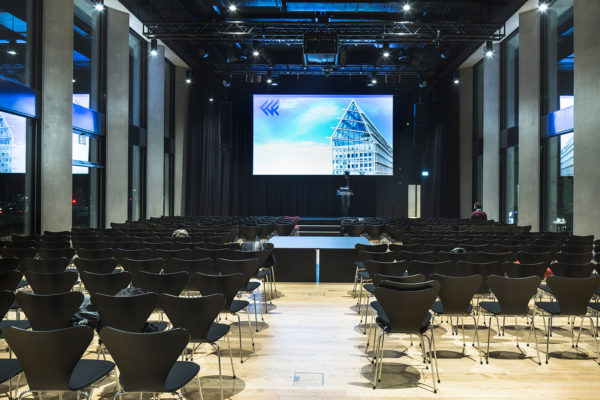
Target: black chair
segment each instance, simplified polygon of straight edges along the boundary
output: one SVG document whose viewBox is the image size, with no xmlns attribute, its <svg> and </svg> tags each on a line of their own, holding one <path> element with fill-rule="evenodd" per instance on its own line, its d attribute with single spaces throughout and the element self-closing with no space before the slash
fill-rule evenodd
<svg viewBox="0 0 600 400">
<path fill-rule="evenodd" d="M 189 334 L 187 330 L 179 328 L 163 332 L 143 333 L 136 333 L 105 327 L 100 332 L 100 338 L 105 345 L 115 362 L 119 371 L 119 383 L 121 387 L 113 397 L 126 392 L 153 393 L 177 393 L 180 399 L 183 399 L 177 391 L 196 377 L 201 400 L 203 399 L 200 381 L 197 375 L 201 368 L 195 363 L 176 360 L 187 346 L 189 339 Z"/>
<path fill-rule="evenodd" d="M 0 336 L 2 336 L 2 331 L 8 326 L 15 326 L 24 329 L 29 329 L 30 325 L 29 321 L 25 320 L 3 320 L 13 305 L 15 300 L 15 295 L 12 291 L 0 290 Z M 0 371 L 0 377 L 3 375 Z M 0 383 L 2 381 L 0 378 Z M 2 370 L 0 367 L 1 372 Z"/>
<path fill-rule="evenodd" d="M 78 253 L 80 249 L 90 249 L 88 250 L 97 249 L 103 249 L 108 248 L 106 243 L 105 241 L 97 240 L 88 241 L 78 240 L 73 239 L 72 242 L 74 248 L 76 249 L 77 253 Z"/>
<path fill-rule="evenodd" d="M 582 324 L 584 319 L 589 318 L 596 347 L 597 358 L 600 362 L 600 354 L 598 351 L 598 345 L 595 325 L 592 317 L 587 313 L 588 303 L 600 285 L 600 276 L 596 276 L 583 278 L 572 278 L 552 275 L 547 278 L 546 282 L 556 300 L 551 302 L 535 302 L 537 308 L 541 309 L 543 318 L 548 317 L 546 349 L 546 365 L 550 357 L 549 346 L 549 339 L 552 334 L 552 322 L 554 318 L 559 316 L 574 317 L 571 326 L 571 343 L 573 348 L 577 347 L 574 342 L 573 329 L 575 317 L 582 317 Z M 581 332 L 580 328 L 577 344 L 578 345 Z"/>
<path fill-rule="evenodd" d="M 40 273 L 29 271 L 24 273 L 29 285 L 35 294 L 49 295 L 52 294 L 64 293 L 70 291 L 75 283 L 77 282 L 78 276 L 77 272 L 73 271 L 66 271 L 55 273 Z"/>
<path fill-rule="evenodd" d="M 444 275 L 453 274 L 456 263 L 450 261 L 430 262 L 424 261 L 412 260 L 408 262 L 407 271 L 409 275 L 419 274 L 423 274 L 427 279 L 431 275 L 435 273 Z"/>
<path fill-rule="evenodd" d="M 589 253 L 576 254 L 572 253 L 564 253 L 560 252 L 555 254 L 555 258 L 559 263 L 568 264 L 582 264 L 589 263 L 593 257 L 593 253 L 589 252 Z"/>
<path fill-rule="evenodd" d="M 162 274 L 158 274 L 142 271 L 140 271 L 133 276 L 132 282 L 133 286 L 151 292 L 159 294 L 167 294 L 178 297 L 188 282 L 189 278 L 189 273 L 184 271 Z"/>
<path fill-rule="evenodd" d="M 79 257 L 87 259 L 103 259 L 112 258 L 114 254 L 114 250 L 110 248 L 91 249 L 83 248 L 79 248 L 76 252 Z"/>
<path fill-rule="evenodd" d="M 80 272 L 89 272 L 97 274 L 109 274 L 113 272 L 116 268 L 118 264 L 118 260 L 114 257 L 102 259 L 88 259 L 79 257 L 74 259 L 74 264 Z"/>
<path fill-rule="evenodd" d="M 21 291 L 16 294 L 16 299 L 26 316 L 34 330 L 51 330 L 67 328 L 71 326 L 73 316 L 83 302 L 84 296 L 81 292 L 68 292 L 59 294 L 45 295 L 41 295 L 26 293 Z"/>
<path fill-rule="evenodd" d="M 511 278 L 493 275 L 487 277 L 487 283 L 498 301 L 494 302 L 483 301 L 479 303 L 480 310 L 487 312 L 490 316 L 488 328 L 488 341 L 486 355 L 486 364 L 489 363 L 489 348 L 491 332 L 492 318 L 496 318 L 499 326 L 498 316 L 508 317 L 511 316 L 515 317 L 515 324 L 517 344 L 517 348 L 521 349 L 519 346 L 518 325 L 516 322 L 516 317 L 524 317 L 531 318 L 531 330 L 534 334 L 538 359 L 538 364 L 541 364 L 535 327 L 535 320 L 534 316 L 529 315 L 529 302 L 536 293 L 541 280 L 538 276 L 533 276 L 522 278 Z M 499 327 L 498 334 L 501 333 Z"/>
<path fill-rule="evenodd" d="M 16 258 L 20 259 L 27 258 L 33 258 L 37 253 L 37 247 L 28 247 L 26 248 L 18 248 L 14 249 L 8 248 L 0 248 L 0 255 L 3 258 Z"/>
<path fill-rule="evenodd" d="M 99 293 L 113 296 L 131 284 L 132 277 L 131 273 L 125 271 L 113 273 L 101 274 L 85 271 L 80 271 L 80 278 L 89 294 L 94 294 Z"/>
<path fill-rule="evenodd" d="M 0 290 L 13 292 L 16 291 L 23 278 L 23 274 L 20 271 L 14 270 L 12 271 L 0 272 Z"/>
<path fill-rule="evenodd" d="M 8 380 L 9 382 L 8 398 L 11 400 L 17 397 L 13 396 L 12 383 L 12 378 L 20 374 L 23 370 L 18 360 L 10 358 L 12 359 L 0 359 L 0 384 L 2 384 Z"/>
<path fill-rule="evenodd" d="M 197 272 L 205 274 L 213 274 L 217 273 L 214 267 L 214 261 L 210 258 L 205 258 L 203 259 L 194 259 L 190 260 L 176 259 L 168 259 L 164 261 L 164 271 L 167 273 L 179 272 L 183 271 L 187 272 L 191 274 Z"/>
<path fill-rule="evenodd" d="M 440 274 L 432 274 L 430 278 L 439 282 L 441 286 L 438 296 L 440 300 L 435 302 L 431 307 L 435 315 L 452 317 L 457 316 L 457 324 L 456 328 L 452 327 L 455 334 L 458 334 L 458 317 L 460 317 L 462 322 L 463 350 L 463 356 L 466 346 L 464 328 L 464 316 L 472 317 L 475 328 L 473 340 L 473 345 L 477 339 L 477 346 L 480 359 L 480 364 L 482 364 L 478 332 L 478 325 L 472 303 L 473 298 L 483 282 L 482 276 L 478 274 L 462 277 L 448 276 Z"/>
<path fill-rule="evenodd" d="M 0 259 L 0 273 L 3 272 L 12 271 L 17 270 L 21 262 L 18 258 L 14 257 L 10 257 L 12 258 Z"/>
<path fill-rule="evenodd" d="M 56 258 L 62 258 L 62 257 L 66 258 L 70 261 L 75 255 L 75 250 L 71 247 L 67 247 L 65 248 L 39 248 L 38 252 L 40 257 L 41 258 L 45 258 L 49 259 Z"/>
<path fill-rule="evenodd" d="M 591 253 L 593 250 L 593 245 L 590 241 L 590 243 L 585 245 L 579 244 L 563 244 L 560 249 L 560 253 L 564 253 L 580 254 Z"/>
<path fill-rule="evenodd" d="M 362 224 L 345 224 L 344 227 L 344 231 L 348 236 L 357 237 L 362 235 L 365 230 L 366 226 Z"/>
<path fill-rule="evenodd" d="M 559 262 L 549 265 L 553 275 L 574 278 L 585 278 L 590 276 L 595 268 L 595 264 L 589 262 L 575 265 L 573 264 L 566 264 Z"/>
<path fill-rule="evenodd" d="M 153 258 L 153 250 L 149 248 L 144 248 L 140 249 L 138 248 L 132 249 L 116 248 L 114 251 L 114 256 L 122 263 L 125 259 L 134 260 L 147 260 Z"/>
<path fill-rule="evenodd" d="M 146 326 L 146 322 L 156 307 L 158 300 L 158 295 L 155 293 L 148 293 L 131 296 L 114 296 L 98 293 L 94 293 L 90 295 L 93 306 L 97 309 L 100 316 L 101 325 L 115 328 L 121 330 L 131 332 L 143 332 Z M 155 323 L 158 331 L 166 329 L 166 323 Z"/>
<path fill-rule="evenodd" d="M 355 250 L 357 251 L 357 255 L 361 251 L 365 251 L 377 253 L 382 253 L 388 251 L 388 245 L 384 243 L 384 244 L 373 245 L 361 244 L 360 243 L 355 245 Z M 358 284 L 359 278 L 359 272 L 364 270 L 364 265 L 360 264 L 356 264 L 354 282 L 353 292 L 353 296 L 357 295 L 356 294 L 356 288 Z M 359 256 L 359 262 L 362 262 L 362 260 Z"/>
<path fill-rule="evenodd" d="M 239 236 L 243 238 L 246 241 L 255 241 L 256 237 L 259 235 L 260 229 L 258 226 L 250 225 L 246 225 L 244 226 L 240 226 L 239 231 Z"/>
<path fill-rule="evenodd" d="M 71 243 L 67 240 L 68 241 L 58 241 L 50 240 L 52 241 L 45 240 L 43 240 L 39 242 L 38 250 L 41 249 L 60 249 L 67 248 L 71 247 Z"/>
<path fill-rule="evenodd" d="M 401 250 L 396 253 L 396 260 L 406 260 L 411 261 L 413 260 L 418 261 L 431 262 L 435 262 L 436 258 L 436 253 L 432 251 L 424 252 L 416 252 Z"/>
<path fill-rule="evenodd" d="M 56 273 L 65 271 L 69 264 L 70 260 L 64 257 L 57 258 L 52 258 L 48 259 L 40 258 L 41 259 L 28 258 L 22 259 L 20 268 L 24 271 L 29 271 L 41 273 Z"/>
<path fill-rule="evenodd" d="M 133 274 L 134 276 L 137 272 L 146 271 L 144 272 L 159 273 L 163 268 L 164 264 L 164 260 L 159 258 L 137 259 L 131 259 L 125 258 L 123 259 L 119 259 L 120 264 L 123 268 L 125 270 Z"/>
<path fill-rule="evenodd" d="M 33 241 L 18 241 L 14 242 L 8 241 L 3 242 L 4 246 L 9 249 L 15 249 L 32 248 L 36 248 L 36 250 L 39 246 L 39 242 L 35 241 L 31 240 Z"/>
<path fill-rule="evenodd" d="M 548 267 L 547 263 L 542 262 L 531 264 L 526 264 L 522 263 L 518 264 L 513 262 L 504 262 L 502 267 L 504 272 L 508 277 L 513 278 L 523 278 L 531 276 L 537 276 L 543 279 Z"/>
<path fill-rule="evenodd" d="M 230 330 L 230 326 L 226 324 L 222 324 L 214 322 L 216 318 L 225 305 L 226 300 L 224 296 L 220 294 L 216 294 L 202 297 L 178 297 L 162 293 L 159 297 L 159 303 L 167 315 L 171 323 L 174 328 L 185 328 L 190 334 L 190 342 L 199 344 L 192 352 L 192 361 L 195 350 L 200 344 L 207 343 L 211 345 L 216 351 L 218 358 L 220 384 L 221 388 L 221 398 L 223 398 L 223 392 L 222 375 L 220 347 L 216 341 L 226 338 L 230 357 L 233 379 L 236 378 L 232 357 L 231 347 L 228 334 Z"/>
<path fill-rule="evenodd" d="M 210 259 L 222 258 L 226 258 L 228 253 L 229 253 L 231 249 L 227 248 L 212 249 L 197 247 L 192 248 L 192 258 L 195 259 L 212 258 Z"/>
<path fill-rule="evenodd" d="M 249 302 L 244 300 L 236 300 L 235 297 L 242 286 L 244 282 L 244 275 L 240 273 L 225 275 L 210 275 L 195 273 L 190 276 L 190 284 L 194 290 L 199 291 L 203 296 L 207 296 L 215 294 L 223 294 L 226 299 L 226 303 L 221 311 L 229 313 L 237 317 L 238 321 L 239 340 L 240 350 L 240 362 L 243 363 L 242 352 L 241 320 L 239 314 L 239 312 L 245 309 L 248 317 L 248 326 L 253 349 L 255 347 L 253 339 L 249 309 L 248 310 Z"/>
<path fill-rule="evenodd" d="M 114 368 L 115 364 L 111 362 L 102 360 L 84 360 L 82 357 L 93 339 L 94 333 L 91 328 L 83 326 L 76 326 L 63 329 L 38 331 L 31 331 L 13 327 L 7 327 L 4 332 L 7 343 L 15 354 L 24 371 L 29 389 L 18 397 L 20 398 L 27 392 L 39 393 L 48 391 L 53 392 L 67 392 L 74 391 L 83 393 L 87 400 L 91 398 L 93 384 L 110 373 Z M 90 393 L 84 391 L 89 387 Z"/>
<path fill-rule="evenodd" d="M 493 275 L 504 276 L 503 265 L 501 261 L 491 262 L 482 262 L 478 263 L 472 262 L 465 262 L 461 261 L 456 264 L 456 276 L 466 276 L 478 274 L 483 277 L 483 281 L 476 294 L 479 295 L 489 295 L 490 290 L 487 284 L 487 276 Z"/>
<path fill-rule="evenodd" d="M 366 224 L 365 227 L 365 232 L 368 236 L 370 240 L 379 240 L 381 235 L 383 234 L 384 229 L 384 225 L 382 224 Z"/>
<path fill-rule="evenodd" d="M 421 346 L 424 358 L 428 355 L 432 368 L 432 378 L 434 393 L 437 392 L 435 375 L 440 382 L 433 333 L 429 311 L 439 292 L 440 286 L 437 281 L 429 281 L 421 283 L 398 283 L 387 281 L 382 281 L 375 291 L 378 316 L 376 322 L 381 332 L 375 344 L 375 363 L 373 369 L 373 388 L 376 388 L 377 382 L 381 380 L 383 363 L 385 334 L 397 333 L 412 334 L 418 335 L 421 340 Z M 429 351 L 425 350 L 423 338 L 427 339 Z M 431 337 L 425 335 L 430 330 Z"/>
<path fill-rule="evenodd" d="M 188 248 L 184 249 L 167 250 L 161 249 L 155 249 L 153 257 L 156 258 L 161 258 L 165 260 L 170 259 L 192 259 L 192 250 Z"/>
</svg>

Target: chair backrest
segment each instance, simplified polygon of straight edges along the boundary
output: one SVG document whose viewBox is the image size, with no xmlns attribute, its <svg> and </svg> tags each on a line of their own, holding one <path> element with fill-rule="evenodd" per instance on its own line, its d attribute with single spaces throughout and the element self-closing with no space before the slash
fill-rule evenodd
<svg viewBox="0 0 600 400">
<path fill-rule="evenodd" d="M 159 294 L 169 294 L 175 296 L 179 296 L 189 280 L 189 273 L 184 271 L 162 274 L 158 274 L 141 271 L 134 275 L 132 283 L 134 287 L 140 288 L 147 291 Z"/>
<path fill-rule="evenodd" d="M 56 294 L 70 291 L 77 280 L 78 276 L 77 272 L 73 271 L 66 271 L 55 273 L 40 273 L 29 271 L 25 272 L 25 276 L 34 293 L 39 294 Z"/>
<path fill-rule="evenodd" d="M 428 278 L 432 274 L 436 273 L 443 274 L 449 274 L 454 273 L 455 263 L 451 261 L 431 262 L 414 260 L 410 260 L 408 264 L 408 274 L 416 274 L 420 273 L 424 275 Z"/>
<path fill-rule="evenodd" d="M 441 288 L 438 295 L 442 303 L 444 314 L 467 314 L 469 311 L 469 306 L 474 296 L 483 282 L 483 277 L 478 274 L 460 277 L 450 276 L 439 274 L 432 274 L 431 279 L 440 282 Z"/>
<path fill-rule="evenodd" d="M 563 244 L 560 249 L 560 253 L 565 253 L 580 254 L 591 253 L 593 250 L 593 243 L 591 242 L 588 244 L 582 244 L 578 243 L 574 242 L 576 243 Z"/>
<path fill-rule="evenodd" d="M 194 247 L 192 250 L 192 256 L 196 259 L 209 258 L 213 259 L 226 257 L 226 255 L 231 251 L 228 248 L 210 249 L 198 247 Z"/>
<path fill-rule="evenodd" d="M 149 248 L 145 248 L 139 249 L 140 248 L 130 250 L 128 249 L 118 248 L 114 250 L 114 256 L 122 262 L 124 259 L 137 260 L 147 260 L 153 258 L 153 250 Z"/>
<path fill-rule="evenodd" d="M 3 258 L 10 258 L 14 257 L 19 259 L 28 258 L 33 258 L 37 252 L 37 248 L 33 247 L 29 247 L 25 248 L 12 249 L 8 248 L 0 248 L 0 255 Z"/>
<path fill-rule="evenodd" d="M 553 261 L 554 255 L 550 252 L 542 252 L 544 253 L 536 252 L 531 252 L 521 251 L 516 253 L 516 258 L 520 263 L 529 264 L 533 264 L 541 262 L 548 265 Z"/>
<path fill-rule="evenodd" d="M 224 308 L 226 301 L 225 296 L 221 294 L 215 294 L 207 296 L 197 297 L 178 297 L 167 294 L 161 294 L 159 297 L 159 304 L 161 305 L 173 327 L 178 328 L 185 328 L 189 333 L 192 339 L 196 341 L 206 341 L 209 329 L 220 312 Z"/>
<path fill-rule="evenodd" d="M 396 260 L 406 260 L 410 261 L 412 260 L 421 261 L 434 262 L 436 257 L 436 253 L 432 251 L 426 252 L 414 252 L 402 250 L 396 253 Z"/>
<path fill-rule="evenodd" d="M 591 261 L 593 257 L 593 252 L 579 254 L 558 252 L 555 255 L 557 262 L 567 264 L 582 264 L 587 263 Z"/>
<path fill-rule="evenodd" d="M 203 259 L 194 259 L 190 260 L 174 259 L 169 259 L 165 260 L 164 269 L 165 272 L 170 273 L 183 271 L 187 272 L 191 274 L 197 272 L 207 274 L 215 274 L 214 263 L 211 258 L 205 258 Z"/>
<path fill-rule="evenodd" d="M 550 288 L 560 307 L 561 314 L 583 316 L 587 314 L 588 303 L 600 285 L 600 276 L 592 276 L 584 278 L 572 278 L 552 275 L 546 279 L 546 283 Z"/>
<path fill-rule="evenodd" d="M 20 291 L 16 295 L 16 299 L 30 322 L 32 329 L 37 330 L 47 330 L 62 329 L 71 326 L 73 316 L 82 304 L 84 296 L 81 292 L 68 292 L 59 294 L 45 295 L 32 294 Z"/>
<path fill-rule="evenodd" d="M 192 250 L 188 248 L 185 249 L 166 250 L 162 249 L 155 249 L 154 254 L 154 258 L 171 259 L 192 259 Z"/>
<path fill-rule="evenodd" d="M 154 273 L 159 273 L 163 269 L 164 265 L 164 260 L 160 258 L 136 259 L 131 259 L 126 258 L 122 259 L 118 259 L 122 267 L 133 274 L 142 271 Z"/>
<path fill-rule="evenodd" d="M 501 309 L 501 314 L 506 315 L 526 315 L 528 312 L 528 305 L 530 300 L 536 293 L 542 278 L 537 276 L 533 276 L 522 278 L 510 278 L 496 275 L 492 275 L 487 277 L 486 281 L 499 302 Z"/>
<path fill-rule="evenodd" d="M 379 286 L 381 282 L 386 281 L 396 282 L 401 283 L 414 283 L 425 282 L 426 278 L 423 274 L 408 275 L 404 275 L 400 276 L 390 275 L 375 274 L 371 276 L 374 285 Z"/>
<path fill-rule="evenodd" d="M 101 259 L 112 258 L 114 254 L 114 250 L 110 248 L 89 249 L 85 248 L 79 248 L 76 252 L 79 257 L 89 259 Z"/>
<path fill-rule="evenodd" d="M 259 261 L 257 258 L 253 258 L 241 260 L 233 260 L 218 258 L 214 264 L 215 268 L 219 273 L 223 275 L 227 275 L 239 273 L 243 274 L 244 278 L 244 282 L 242 284 L 243 288 L 248 282 L 256 273 L 259 267 Z"/>
<path fill-rule="evenodd" d="M 129 285 L 132 279 L 132 274 L 126 271 L 111 273 L 101 274 L 84 271 L 80 271 L 80 277 L 87 291 L 91 294 L 96 293 L 100 293 L 108 295 L 114 295 Z"/>
<path fill-rule="evenodd" d="M 30 271 L 42 273 L 55 273 L 62 272 L 66 269 L 69 264 L 69 259 L 62 257 L 52 258 L 48 259 L 40 258 L 41 259 L 27 258 L 23 259 L 21 262 L 20 268 L 25 271 Z"/>
<path fill-rule="evenodd" d="M 189 341 L 189 333 L 184 329 L 178 328 L 167 331 L 147 333 L 137 333 L 119 330 L 111 327 L 105 327 L 100 330 L 100 337 L 114 360 L 119 370 L 121 382 L 124 390 L 130 392 L 164 392 L 168 375 L 178 358 L 186 347 Z"/>
<path fill-rule="evenodd" d="M 190 285 L 193 289 L 199 291 L 204 296 L 215 294 L 224 294 L 226 301 L 224 308 L 228 308 L 240 289 L 241 289 L 244 282 L 244 276 L 240 273 L 225 275 L 211 275 L 196 273 L 190 275 Z"/>
<path fill-rule="evenodd" d="M 77 253 L 79 253 L 79 250 L 83 249 L 87 250 L 104 249 L 108 248 L 106 242 L 99 240 L 87 241 L 77 240 L 73 239 L 72 244 L 73 242 L 73 247 L 75 248 Z"/>
<path fill-rule="evenodd" d="M 148 293 L 132 296 L 112 296 L 99 293 L 91 294 L 91 301 L 99 313 L 102 326 L 109 326 L 118 329 L 131 332 L 142 332 L 145 326 L 147 320 L 157 305 L 158 297 L 157 293 Z"/>
<path fill-rule="evenodd" d="M 384 284 L 388 285 L 389 281 L 382 281 L 380 286 L 375 289 L 375 297 L 380 304 L 388 318 L 390 332 L 411 333 L 420 334 L 423 323 L 430 307 L 432 306 L 439 292 L 440 287 L 438 281 L 431 281 L 420 283 L 397 283 L 393 285 L 383 286 Z"/>
<path fill-rule="evenodd" d="M 585 278 L 590 276 L 595 268 L 595 264 L 589 262 L 587 263 L 575 265 L 576 264 L 566 264 L 559 262 L 549 265 L 553 275 L 574 278 Z"/>
<path fill-rule="evenodd" d="M 41 258 L 58 258 L 62 257 L 66 258 L 70 261 L 74 257 L 75 253 L 75 249 L 71 247 L 61 248 L 57 249 L 51 248 L 39 248 L 38 252 Z"/>
<path fill-rule="evenodd" d="M 94 333 L 91 328 L 84 326 L 77 326 L 54 330 L 31 331 L 9 326 L 2 331 L 10 348 L 15 354 L 24 371 L 29 389 L 33 391 L 69 391 L 72 372 L 92 341 Z"/>
<path fill-rule="evenodd" d="M 11 291 L 4 290 L 0 290 L 0 320 L 2 320 L 6 315 L 6 314 L 10 309 L 14 302 L 15 298 L 15 294 Z"/>
<path fill-rule="evenodd" d="M 504 272 L 508 277 L 515 278 L 521 278 L 531 276 L 537 276 L 543 279 L 544 276 L 549 266 L 543 262 L 536 263 L 532 264 L 517 263 L 511 262 L 504 262 L 502 267 Z"/>
<path fill-rule="evenodd" d="M 77 268 L 80 272 L 83 271 L 99 274 L 107 274 L 112 273 L 117 266 L 118 260 L 114 257 L 102 259 L 88 259 L 79 257 L 74 259 L 74 263 Z"/>
<path fill-rule="evenodd" d="M 7 241 L 3 242 L 4 246 L 9 249 L 14 249 L 33 248 L 38 248 L 39 246 L 39 242 L 37 241 L 32 240 L 30 241 Z"/>
<path fill-rule="evenodd" d="M 18 284 L 21 282 L 23 275 L 20 271 L 13 270 L 11 271 L 0 272 L 0 290 L 4 290 L 8 291 L 13 292 L 17 289 Z"/>
<path fill-rule="evenodd" d="M 360 251 L 381 252 L 386 252 L 388 249 L 388 245 L 384 243 L 383 244 L 371 245 L 363 244 L 359 243 L 355 245 L 356 252 Z"/>
<path fill-rule="evenodd" d="M 12 271 L 17 270 L 21 262 L 18 258 L 14 257 L 4 259 L 0 259 L 0 272 Z"/>
<path fill-rule="evenodd" d="M 388 245 L 388 247 L 390 251 L 395 252 L 403 251 L 414 252 L 422 252 L 423 250 L 423 245 L 418 243 L 416 244 L 399 244 L 393 243 Z"/>
<path fill-rule="evenodd" d="M 58 241 L 43 239 L 43 240 L 39 242 L 39 249 L 62 249 L 71 247 L 71 243 L 67 240 L 68 241 Z"/>
<path fill-rule="evenodd" d="M 388 262 L 372 260 L 365 260 L 364 265 L 370 277 L 372 277 L 377 274 L 383 275 L 396 276 L 402 276 L 405 272 L 409 263 L 405 261 L 398 261 Z"/>
</svg>

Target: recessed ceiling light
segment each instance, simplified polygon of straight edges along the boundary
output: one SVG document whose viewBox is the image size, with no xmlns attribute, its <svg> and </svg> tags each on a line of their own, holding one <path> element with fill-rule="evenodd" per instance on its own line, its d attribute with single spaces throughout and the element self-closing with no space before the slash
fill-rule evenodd
<svg viewBox="0 0 600 400">
<path fill-rule="evenodd" d="M 254 50 L 252 54 L 256 57 L 260 55 L 258 54 L 260 54 L 258 50 Z"/>
<path fill-rule="evenodd" d="M 403 11 L 410 11 L 411 7 L 410 4 L 407 3 L 403 5 Z"/>
<path fill-rule="evenodd" d="M 98 11 L 103 11 L 105 7 L 104 6 L 102 3 L 96 3 L 95 5 L 95 9 Z"/>
<path fill-rule="evenodd" d="M 235 12 L 237 10 L 237 6 L 235 4 L 231 4 L 228 9 L 229 9 L 229 11 Z"/>
<path fill-rule="evenodd" d="M 547 11 L 548 7 L 549 6 L 545 3 L 540 3 L 542 4 L 539 4 L 538 8 L 540 12 L 544 12 Z"/>
<path fill-rule="evenodd" d="M 383 57 L 387 57 L 386 58 L 390 56 L 390 53 L 387 51 L 386 50 L 383 54 Z"/>
</svg>

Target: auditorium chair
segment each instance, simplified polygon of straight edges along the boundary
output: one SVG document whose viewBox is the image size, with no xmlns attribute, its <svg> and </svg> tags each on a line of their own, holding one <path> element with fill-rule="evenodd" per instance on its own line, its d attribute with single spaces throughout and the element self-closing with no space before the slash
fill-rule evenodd
<svg viewBox="0 0 600 400">
<path fill-rule="evenodd" d="M 124 271 L 109 273 L 96 273 L 85 271 L 80 271 L 80 278 L 85 288 L 90 295 L 98 293 L 109 295 L 115 295 L 131 283 L 132 277 L 131 273 Z"/>
<path fill-rule="evenodd" d="M 159 273 L 163 268 L 164 264 L 164 260 L 160 258 L 134 259 L 125 258 L 120 260 L 120 264 L 123 268 L 125 270 L 131 273 L 134 275 L 138 272 L 143 271 L 155 273 Z"/>
<path fill-rule="evenodd" d="M 31 325 L 32 329 L 37 330 L 50 330 L 67 328 L 71 326 L 73 316 L 82 304 L 84 297 L 82 293 L 73 291 L 64 293 L 48 295 L 41 295 L 28 293 L 21 291 L 16 294 L 16 299 Z"/>
<path fill-rule="evenodd" d="M 118 264 L 118 260 L 114 257 L 99 259 L 90 259 L 78 257 L 73 260 L 74 264 L 80 273 L 84 271 L 100 274 L 108 274 L 114 271 Z"/>
<path fill-rule="evenodd" d="M 77 281 L 78 277 L 77 271 L 69 270 L 56 273 L 42 273 L 29 271 L 24 274 L 29 285 L 35 294 L 48 295 L 69 292 Z"/>
</svg>

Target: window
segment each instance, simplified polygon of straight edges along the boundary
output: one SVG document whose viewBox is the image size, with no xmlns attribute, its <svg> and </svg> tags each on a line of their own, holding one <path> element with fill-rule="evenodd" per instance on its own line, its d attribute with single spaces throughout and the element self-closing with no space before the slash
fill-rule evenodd
<svg viewBox="0 0 600 400">
<path fill-rule="evenodd" d="M 501 128 L 504 129 L 518 125 L 518 99 L 519 87 L 518 83 L 519 71 L 519 35 L 516 31 L 508 38 L 502 42 L 501 47 L 502 69 L 502 111 Z"/>
<path fill-rule="evenodd" d="M 166 216 L 173 215 L 174 205 L 173 201 L 174 195 L 174 136 L 175 132 L 174 125 L 175 124 L 174 115 L 175 89 L 174 91 L 175 73 L 175 68 L 173 64 L 165 60 L 165 84 L 164 95 L 165 103 L 164 107 L 165 111 L 165 116 L 164 120 L 165 124 L 164 130 L 165 136 L 164 175 L 163 214 Z"/>
<path fill-rule="evenodd" d="M 101 45 L 102 39 L 100 34 L 101 18 L 101 12 L 95 9 L 94 4 L 91 0 L 75 0 L 74 5 L 74 39 L 73 62 L 73 102 L 78 105 L 95 110 L 99 110 L 100 92 L 99 88 L 100 84 L 101 66 Z"/>
<path fill-rule="evenodd" d="M 145 42 L 135 34 L 130 32 L 129 37 L 129 95 L 129 121 L 130 125 L 140 126 L 145 127 L 144 120 L 145 122 L 142 104 L 142 100 L 144 95 L 144 70 Z"/>
<path fill-rule="evenodd" d="M 564 134 L 550 137 L 544 140 L 543 145 L 543 208 L 542 212 L 543 216 L 543 230 L 558 231 L 564 230 L 572 231 L 573 225 L 573 168 L 574 164 L 573 153 L 573 142 L 574 132 Z"/>
<path fill-rule="evenodd" d="M 483 60 L 476 64 L 473 68 L 473 136 L 474 140 L 481 139 L 483 138 L 483 78 L 484 71 L 483 64 Z"/>
<path fill-rule="evenodd" d="M 518 182 L 518 170 L 519 166 L 518 159 L 518 146 L 514 146 L 502 150 L 501 153 L 501 208 L 502 210 L 501 221 L 510 224 L 518 224 L 518 193 L 519 189 Z"/>
<path fill-rule="evenodd" d="M 31 88 L 33 79 L 32 72 L 34 65 L 32 57 L 33 53 L 34 24 L 32 23 L 35 13 L 34 0 L 0 0 L 0 26 L 2 33 L 0 40 L 0 76 Z"/>
<path fill-rule="evenodd" d="M 543 87 L 543 114 L 549 114 L 556 111 L 573 106 L 574 102 L 574 33 L 573 10 L 573 0 L 555 0 L 549 4 L 549 8 L 544 14 L 542 21 L 543 31 L 543 60 L 542 65 L 544 70 Z"/>
<path fill-rule="evenodd" d="M 102 170 L 100 162 L 101 150 L 100 146 L 103 138 L 93 135 L 87 135 L 74 132 L 72 136 L 73 160 L 72 175 L 73 183 L 72 206 L 72 221 L 74 227 L 90 227 L 95 228 L 99 226 L 100 214 L 101 210 L 100 203 L 102 193 L 101 178 Z"/>
</svg>

